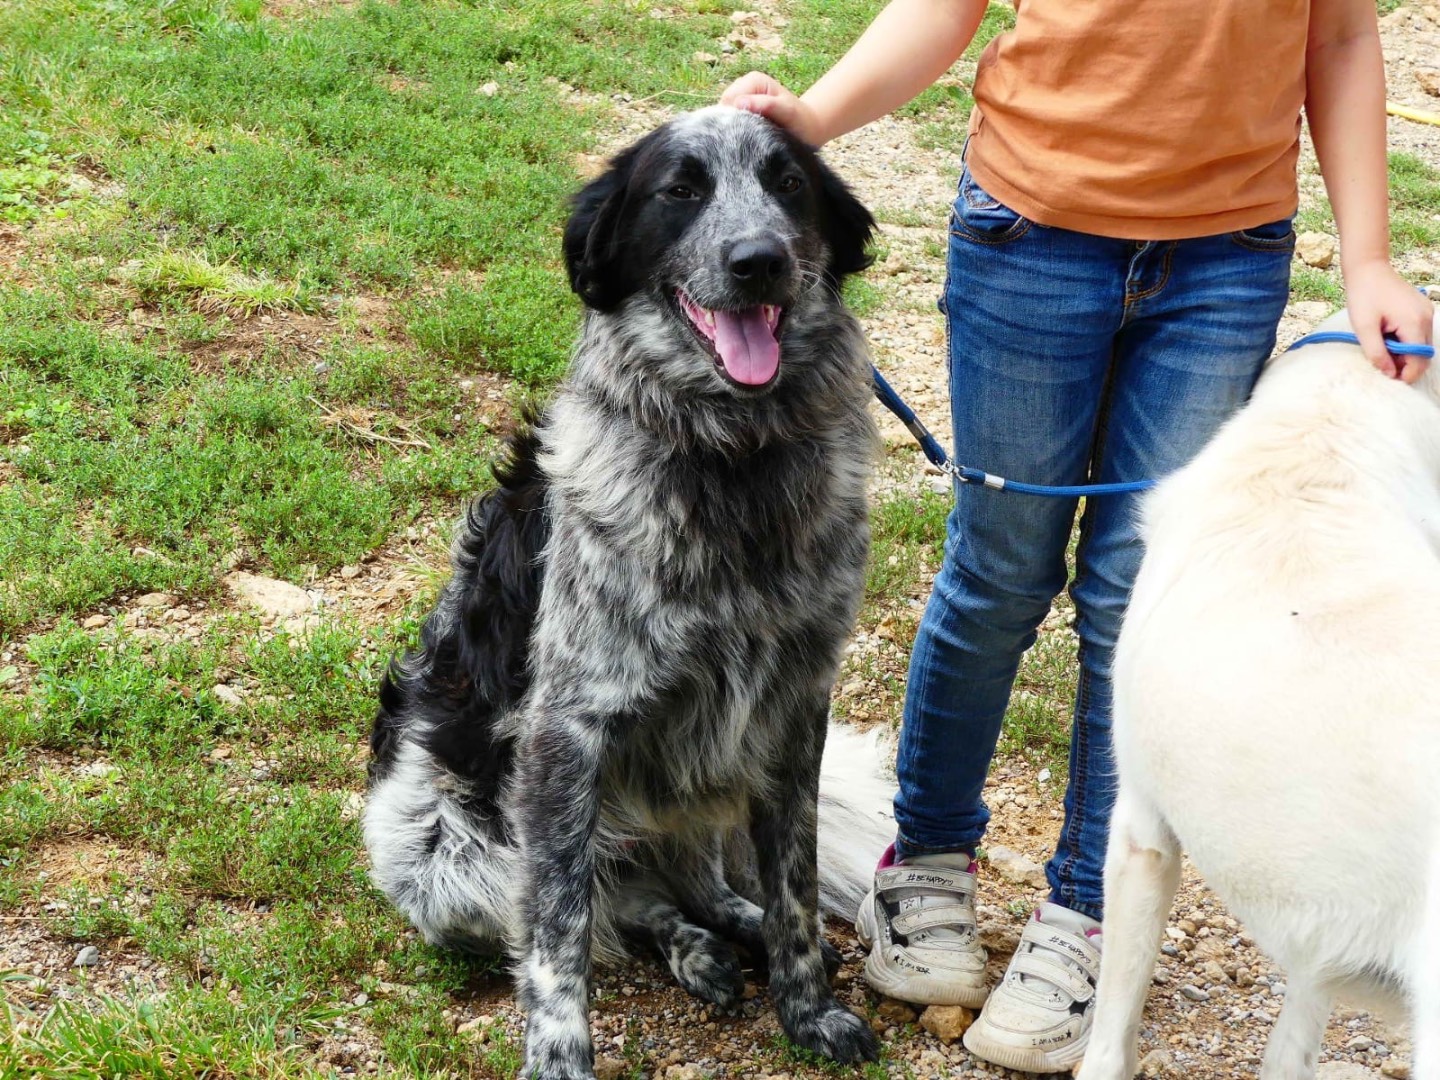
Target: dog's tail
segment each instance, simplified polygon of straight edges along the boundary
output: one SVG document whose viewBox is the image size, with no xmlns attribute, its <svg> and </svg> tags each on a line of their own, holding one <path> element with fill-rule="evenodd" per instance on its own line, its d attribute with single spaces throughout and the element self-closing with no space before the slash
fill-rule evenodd
<svg viewBox="0 0 1440 1080">
<path fill-rule="evenodd" d="M 821 769 L 818 817 L 819 904 L 822 912 L 853 923 L 859 905 L 872 885 L 875 868 L 886 847 L 894 841 L 895 829 L 892 806 L 896 788 L 891 769 L 894 749 L 878 728 L 867 734 L 845 724 L 830 722 Z"/>
</svg>

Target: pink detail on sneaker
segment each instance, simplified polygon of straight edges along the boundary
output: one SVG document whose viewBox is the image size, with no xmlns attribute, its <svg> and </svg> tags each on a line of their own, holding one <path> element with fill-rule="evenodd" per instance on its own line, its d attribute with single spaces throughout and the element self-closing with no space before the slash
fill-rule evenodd
<svg viewBox="0 0 1440 1080">
<path fill-rule="evenodd" d="M 895 851 L 895 846 L 893 842 L 885 850 L 877 866 L 877 870 L 882 870 L 890 867 L 896 864 Z"/>
<path fill-rule="evenodd" d="M 1095 927 L 1087 930 L 1085 935 L 1087 938 L 1100 935 L 1104 932 L 1102 927 Z"/>
</svg>

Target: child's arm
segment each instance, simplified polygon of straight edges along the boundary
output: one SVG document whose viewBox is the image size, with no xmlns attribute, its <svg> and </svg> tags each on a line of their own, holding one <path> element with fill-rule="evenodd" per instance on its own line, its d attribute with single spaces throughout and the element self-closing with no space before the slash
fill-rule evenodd
<svg viewBox="0 0 1440 1080">
<path fill-rule="evenodd" d="M 1383 333 L 1391 332 L 1408 342 L 1430 342 L 1434 313 L 1433 304 L 1399 276 L 1390 265 L 1384 71 L 1374 0 L 1312 0 L 1307 55 L 1306 113 L 1321 169 L 1339 228 L 1348 307 L 1356 333 L 1373 365 L 1386 373 L 1413 383 L 1425 371 L 1425 362 L 1407 356 L 1398 372 L 1395 359 L 1384 350 Z"/>
<path fill-rule="evenodd" d="M 722 94 L 722 103 L 765 115 L 816 147 L 894 110 L 925 90 L 959 58 L 975 33 L 985 10 L 987 0 L 892 0 L 845 55 L 800 98 L 769 77 L 754 71 L 731 84 Z"/>
</svg>

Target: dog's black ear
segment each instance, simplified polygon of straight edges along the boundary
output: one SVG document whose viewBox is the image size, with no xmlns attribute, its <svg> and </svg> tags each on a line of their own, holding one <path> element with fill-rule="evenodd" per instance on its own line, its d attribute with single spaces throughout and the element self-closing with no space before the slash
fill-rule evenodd
<svg viewBox="0 0 1440 1080">
<path fill-rule="evenodd" d="M 587 305 L 602 311 L 611 310 L 634 291 L 624 267 L 623 221 L 630 178 L 634 168 L 637 147 L 632 147 L 613 159 L 603 174 L 585 186 L 575 197 L 564 234 L 563 248 L 571 286 Z"/>
<path fill-rule="evenodd" d="M 817 157 L 820 198 L 826 220 L 825 234 L 831 253 L 829 273 L 837 282 L 847 275 L 861 271 L 874 261 L 868 247 L 876 224 L 870 212 L 856 197 L 845 183 Z"/>
</svg>

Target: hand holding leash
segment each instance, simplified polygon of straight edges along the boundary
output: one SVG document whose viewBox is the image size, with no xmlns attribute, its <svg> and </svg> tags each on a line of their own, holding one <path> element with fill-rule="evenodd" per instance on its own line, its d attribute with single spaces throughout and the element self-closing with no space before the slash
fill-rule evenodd
<svg viewBox="0 0 1440 1080">
<path fill-rule="evenodd" d="M 1355 334 L 1367 358 L 1381 372 L 1413 384 L 1424 374 L 1430 362 L 1428 358 L 1414 352 L 1396 353 L 1393 348 L 1387 349 L 1387 337 L 1409 344 L 1432 344 L 1434 311 L 1433 302 L 1398 275 L 1386 260 L 1377 260 L 1346 269 L 1347 306 Z"/>
</svg>

